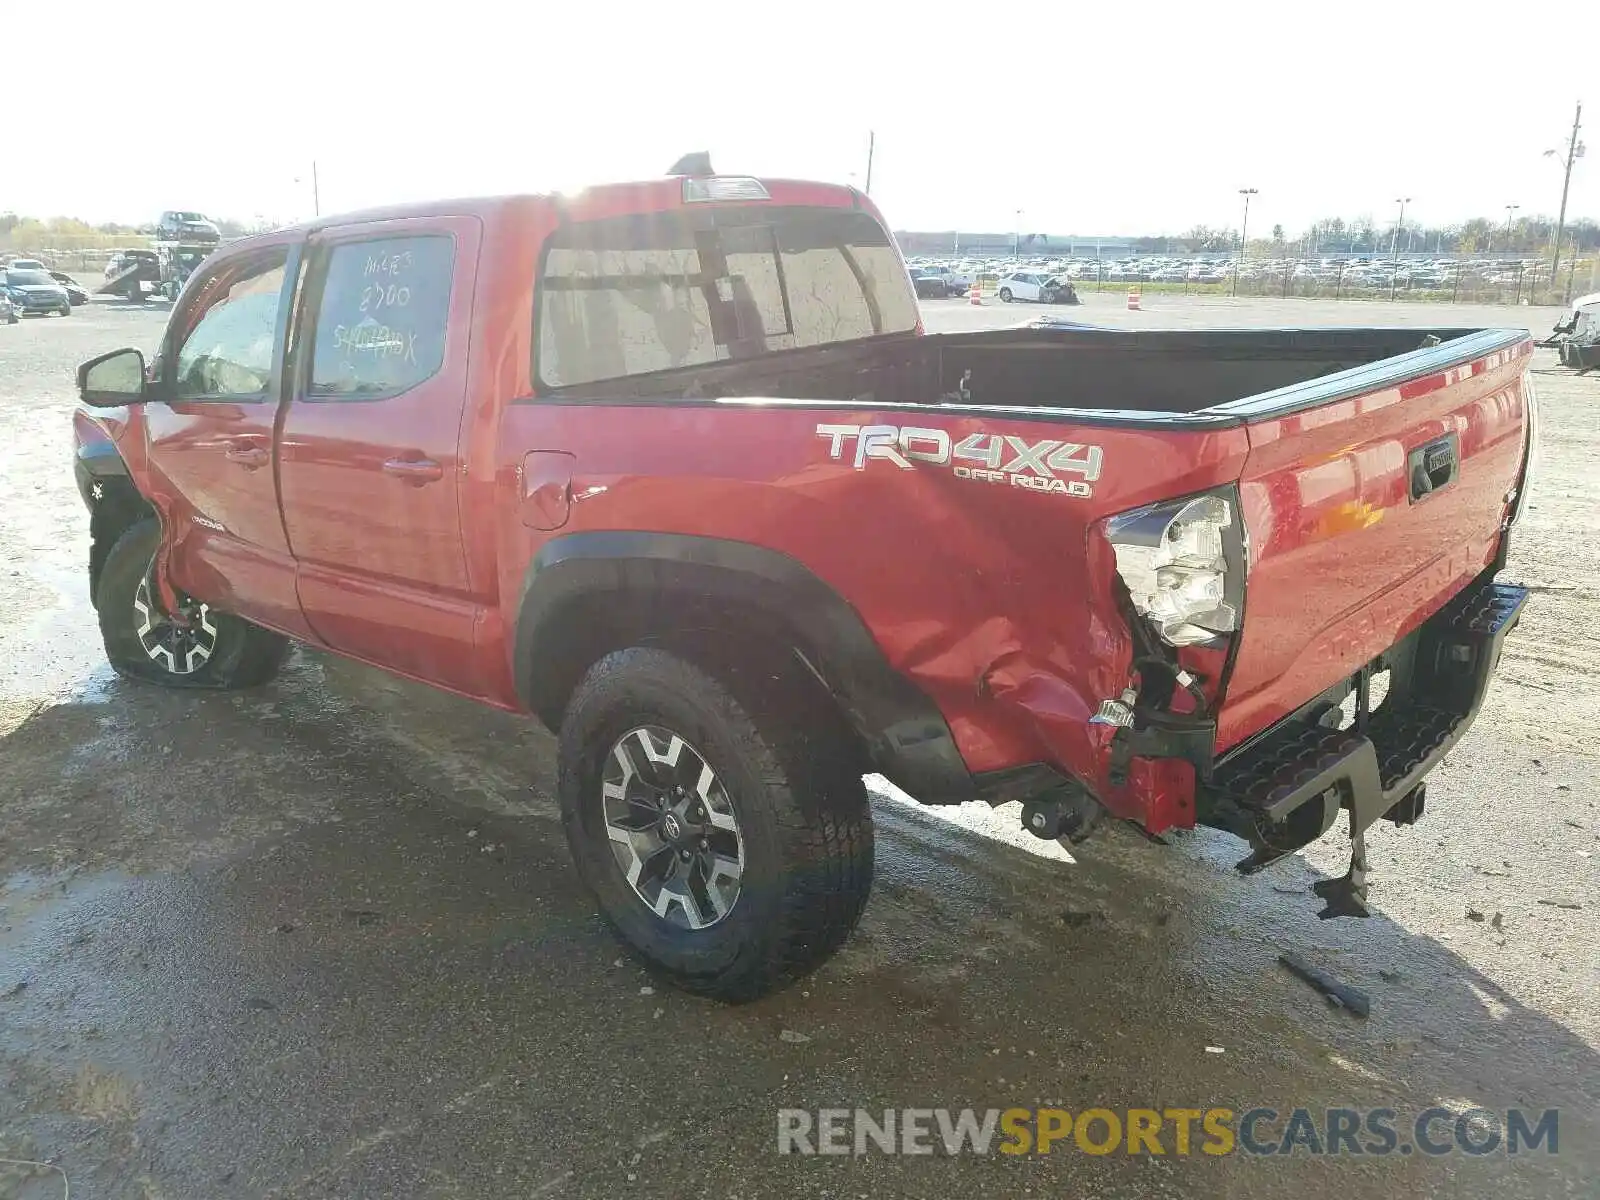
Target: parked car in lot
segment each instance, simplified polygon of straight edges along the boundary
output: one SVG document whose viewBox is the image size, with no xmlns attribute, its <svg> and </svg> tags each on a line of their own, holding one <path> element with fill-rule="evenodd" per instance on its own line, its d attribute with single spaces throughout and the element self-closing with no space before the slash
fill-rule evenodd
<svg viewBox="0 0 1600 1200">
<path fill-rule="evenodd" d="M 89 293 L 70 275 L 64 272 L 51 270 L 46 273 L 67 292 L 70 305 L 78 306 L 89 302 Z"/>
<path fill-rule="evenodd" d="M 44 270 L 7 268 L 0 276 L 0 290 L 6 291 L 16 315 L 57 313 L 62 316 L 71 316 L 71 306 L 67 291 Z"/>
<path fill-rule="evenodd" d="M 946 298 L 950 293 L 950 289 L 945 277 L 926 268 L 910 267 L 909 272 L 916 295 L 920 298 Z"/>
<path fill-rule="evenodd" d="M 998 279 L 997 294 L 1001 300 L 1008 303 L 1014 300 L 1030 301 L 1046 303 L 1077 303 L 1078 299 L 1070 281 L 1059 276 L 1042 274 L 1031 271 L 1004 274 Z"/>
<path fill-rule="evenodd" d="M 1205 823 L 1247 840 L 1246 872 L 1293 854 L 1348 816 L 1350 873 L 1315 884 L 1329 915 L 1366 915 L 1365 830 L 1424 816 L 1425 778 L 1473 721 L 1528 592 L 1498 581 L 1527 491 L 1531 339 L 1520 329 L 1105 330 L 1060 323 L 925 336 L 909 276 L 877 209 L 854 188 L 702 174 L 575 192 L 387 208 L 277 231 L 229 245 L 200 265 L 149 363 L 137 348 L 103 353 L 80 367 L 75 467 L 89 515 L 88 585 L 108 659 L 124 677 L 189 689 L 246 687 L 272 677 L 294 638 L 497 707 L 533 713 L 559 736 L 559 805 L 579 875 L 618 934 L 651 968 L 689 990 L 744 1000 L 781 986 L 830 956 L 855 926 L 869 895 L 875 844 L 863 773 L 879 771 L 925 804 L 1020 800 L 1025 829 L 1078 842 L 1109 816 L 1154 834 Z"/>
</svg>

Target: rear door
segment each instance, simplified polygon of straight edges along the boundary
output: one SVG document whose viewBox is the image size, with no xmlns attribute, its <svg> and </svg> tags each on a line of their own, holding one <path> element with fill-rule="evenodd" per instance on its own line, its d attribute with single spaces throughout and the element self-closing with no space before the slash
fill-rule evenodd
<svg viewBox="0 0 1600 1200">
<path fill-rule="evenodd" d="M 1240 644 L 1219 723 L 1218 749 L 1228 749 L 1358 671 L 1416 627 L 1493 562 L 1523 461 L 1527 415 L 1526 370 L 1532 343 L 1522 331 L 1489 331 L 1354 371 L 1342 394 L 1316 404 L 1320 380 L 1217 409 L 1249 417 L 1257 407 L 1288 414 L 1250 420 L 1250 453 L 1239 485 L 1250 559 Z"/>
<path fill-rule="evenodd" d="M 413 218 L 341 228 L 316 238 L 295 340 L 292 394 L 279 434 L 279 471 L 285 526 L 298 571 L 298 592 L 305 617 L 319 637 L 338 650 L 454 690 L 479 695 L 483 682 L 472 651 L 479 612 L 468 573 L 460 516 L 461 444 L 480 230 L 476 217 Z"/>
</svg>

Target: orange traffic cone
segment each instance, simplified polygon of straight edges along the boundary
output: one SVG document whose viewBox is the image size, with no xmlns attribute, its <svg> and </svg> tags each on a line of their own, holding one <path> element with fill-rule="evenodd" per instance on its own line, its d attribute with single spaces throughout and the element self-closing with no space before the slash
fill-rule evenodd
<svg viewBox="0 0 1600 1200">
<path fill-rule="evenodd" d="M 975 278 L 970 289 L 969 297 L 971 305 L 978 306 L 982 304 L 980 282 Z"/>
<path fill-rule="evenodd" d="M 1130 285 L 1127 297 L 1127 309 L 1131 311 L 1141 311 L 1141 292 L 1138 284 Z"/>
</svg>

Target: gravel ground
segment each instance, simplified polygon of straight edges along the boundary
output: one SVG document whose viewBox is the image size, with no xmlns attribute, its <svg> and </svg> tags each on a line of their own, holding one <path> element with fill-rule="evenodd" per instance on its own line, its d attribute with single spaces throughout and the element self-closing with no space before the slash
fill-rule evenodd
<svg viewBox="0 0 1600 1200">
<path fill-rule="evenodd" d="M 163 313 L 99 303 L 72 316 L 0 328 L 0 930 L 0 1159 L 50 1161 L 57 1170 L 0 1163 L 0 1198 L 71 1198 L 685 1196 L 1280 1196 L 1592 1196 L 1600 1168 L 1600 960 L 1595 943 L 1600 815 L 1594 639 L 1600 378 L 1574 379 L 1539 354 L 1545 469 L 1509 573 L 1539 586 L 1482 717 L 1430 783 L 1428 818 L 1413 829 L 1374 831 L 1373 920 L 1319 923 L 1305 888 L 1343 866 L 1336 838 L 1247 881 L 1231 873 L 1240 846 L 1206 830 L 1159 847 L 1115 831 L 1082 847 L 1078 861 L 1026 837 L 1010 809 L 931 814 L 880 788 L 877 888 L 856 940 L 802 988 L 738 1009 L 659 990 L 622 958 L 577 887 L 554 821 L 552 740 L 525 723 L 305 650 L 273 686 L 246 694 L 194 696 L 134 688 L 108 673 L 85 595 L 86 523 L 69 470 L 72 366 L 98 350 L 156 341 Z M 1558 1154 L 1290 1158 L 1085 1155 L 838 1159 L 779 1157 L 774 1134 L 779 1107 L 1008 1106 L 1054 1102 L 1070 1107 L 1394 1107 L 1404 1119 L 1430 1106 L 1561 1109 Z M 1548 311 L 1150 298 L 1137 314 L 1102 296 L 1071 312 L 1084 319 L 1132 324 L 1509 323 L 1549 329 Z M 1368 1021 L 1333 1009 L 1275 962 L 1292 948 L 1374 996 Z M 1010 323 L 1027 309 L 929 303 L 930 329 Z"/>
</svg>

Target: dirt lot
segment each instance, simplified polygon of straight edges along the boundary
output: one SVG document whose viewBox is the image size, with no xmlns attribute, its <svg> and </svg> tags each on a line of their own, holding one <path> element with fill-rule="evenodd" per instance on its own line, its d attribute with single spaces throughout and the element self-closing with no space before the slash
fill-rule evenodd
<svg viewBox="0 0 1600 1200">
<path fill-rule="evenodd" d="M 1509 573 L 1539 587 L 1478 725 L 1435 776 L 1423 824 L 1372 836 L 1374 920 L 1320 923 L 1305 888 L 1343 866 L 1337 839 L 1247 881 L 1232 874 L 1239 845 L 1204 830 L 1160 847 L 1115 832 L 1084 846 L 1078 863 L 1020 833 L 1013 810 L 964 809 L 951 822 L 881 794 L 878 884 L 858 938 L 803 988 L 735 1010 L 659 990 L 622 958 L 578 890 L 553 818 L 551 740 L 526 724 L 303 650 L 276 685 L 250 694 L 190 696 L 133 688 L 108 674 L 84 591 L 85 519 L 70 474 L 71 368 L 93 352 L 157 339 L 162 313 L 100 303 L 73 316 L 0 328 L 0 931 L 0 1157 L 58 1166 L 0 1165 L 0 1198 L 82 1198 L 681 1196 L 1280 1196 L 1592 1196 L 1600 1162 L 1600 955 L 1596 948 L 1600 691 L 1593 628 L 1600 571 L 1600 377 L 1578 380 L 1537 359 L 1544 418 L 1544 470 Z M 1521 1156 L 1093 1157 L 1067 1148 L 1048 1157 L 799 1159 L 775 1153 L 779 1107 L 1006 1106 L 1054 1102 L 1070 1107 L 1394 1107 L 1404 1120 L 1430 1106 L 1560 1108 L 1559 1153 Z M 1548 311 L 1150 298 L 1136 315 L 1107 294 L 1071 314 L 1131 324 L 1513 323 L 1548 329 Z M 1275 963 L 1291 947 L 1373 994 L 1370 1020 L 1333 1010 Z M 1026 309 L 930 303 L 932 329 L 1012 322 Z"/>
</svg>

